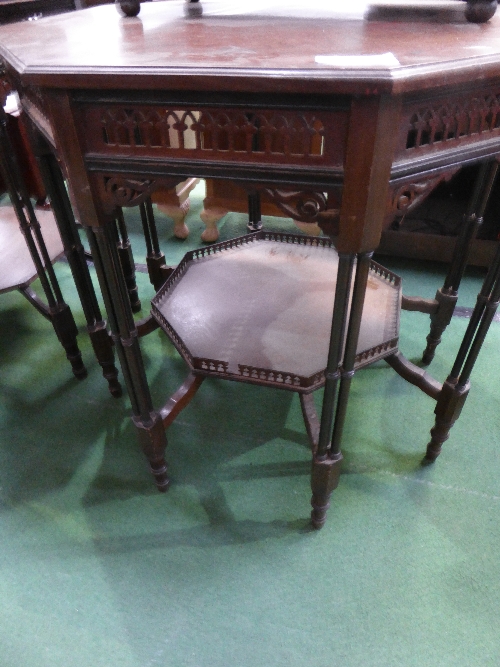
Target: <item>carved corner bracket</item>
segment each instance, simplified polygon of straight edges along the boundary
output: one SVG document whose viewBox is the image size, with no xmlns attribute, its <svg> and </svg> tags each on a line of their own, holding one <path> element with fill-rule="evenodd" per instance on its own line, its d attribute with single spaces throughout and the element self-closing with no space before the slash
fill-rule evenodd
<svg viewBox="0 0 500 667">
<path fill-rule="evenodd" d="M 117 176 L 109 177 L 105 176 L 101 182 L 104 198 L 110 211 L 118 207 L 132 207 L 137 206 L 146 201 L 154 191 L 160 188 L 168 189 L 172 189 L 184 179 L 182 178 L 140 179 L 142 180 Z"/>
<path fill-rule="evenodd" d="M 443 181 L 449 181 L 452 177 L 461 167 L 457 166 L 437 175 L 429 176 L 413 181 L 407 181 L 402 184 L 391 184 L 390 189 L 390 200 L 388 208 L 388 215 L 391 221 L 395 218 L 403 218 L 410 211 L 415 208 L 424 201 L 431 192 Z"/>
<path fill-rule="evenodd" d="M 319 215 L 327 210 L 327 199 L 324 193 L 309 191 L 290 191 L 268 188 L 263 188 L 262 192 L 266 193 L 277 207 L 286 214 L 286 216 L 298 221 L 305 222 L 316 222 Z"/>
<path fill-rule="evenodd" d="M 332 203 L 338 206 L 338 202 L 335 196 L 321 192 L 309 191 L 290 191 L 271 188 L 260 188 L 285 215 L 299 222 L 310 223 L 317 223 L 324 233 L 331 237 L 338 235 L 339 213 L 339 208 L 333 208 Z"/>
</svg>

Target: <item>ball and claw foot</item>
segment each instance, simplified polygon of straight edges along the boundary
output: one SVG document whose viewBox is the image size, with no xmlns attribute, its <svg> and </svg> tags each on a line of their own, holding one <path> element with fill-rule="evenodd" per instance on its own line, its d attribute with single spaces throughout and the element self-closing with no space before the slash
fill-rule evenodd
<svg viewBox="0 0 500 667">
<path fill-rule="evenodd" d="M 208 209 L 204 208 L 200 214 L 200 217 L 206 228 L 201 235 L 201 240 L 206 243 L 212 243 L 218 240 L 219 236 L 219 232 L 217 224 L 228 212 L 228 210 L 220 207 L 209 207 Z"/>
<path fill-rule="evenodd" d="M 185 240 L 189 235 L 189 229 L 186 224 L 185 221 L 190 208 L 190 200 L 186 199 L 182 204 L 162 204 L 158 203 L 157 206 L 158 210 L 174 221 L 174 230 L 173 232 L 175 237 L 181 240 Z"/>
</svg>

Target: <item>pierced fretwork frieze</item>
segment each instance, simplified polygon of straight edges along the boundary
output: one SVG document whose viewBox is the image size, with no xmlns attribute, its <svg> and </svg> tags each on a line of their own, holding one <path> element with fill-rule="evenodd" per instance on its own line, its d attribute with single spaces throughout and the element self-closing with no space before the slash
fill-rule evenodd
<svg viewBox="0 0 500 667">
<path fill-rule="evenodd" d="M 466 97 L 440 101 L 419 108 L 410 113 L 406 137 L 406 150 L 411 150 L 443 143 L 463 140 L 478 134 L 500 132 L 500 91 L 490 91 L 472 98 Z"/>
<path fill-rule="evenodd" d="M 128 106 L 120 104 L 83 105 L 83 120 L 88 128 L 85 138 L 88 154 L 132 154 L 141 156 L 223 160 L 313 165 L 324 164 L 342 166 L 348 120 L 348 110 L 318 111 L 285 109 L 199 108 L 176 109 L 160 105 Z"/>
<path fill-rule="evenodd" d="M 101 119 L 103 143 L 110 146 L 160 148 L 176 151 L 201 149 L 208 152 L 255 153 L 307 156 L 321 155 L 323 151 L 324 125 L 313 113 L 277 112 L 247 112 L 233 109 L 223 110 L 184 110 L 162 109 L 139 110 L 118 108 L 108 108 L 102 112 Z"/>
</svg>

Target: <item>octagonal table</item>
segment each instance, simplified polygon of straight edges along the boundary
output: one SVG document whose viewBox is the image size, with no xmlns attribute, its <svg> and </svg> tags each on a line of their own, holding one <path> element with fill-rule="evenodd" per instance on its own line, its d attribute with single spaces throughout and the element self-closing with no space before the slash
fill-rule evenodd
<svg viewBox="0 0 500 667">
<path fill-rule="evenodd" d="M 189 177 L 231 179 L 248 190 L 251 199 L 263 192 L 290 217 L 317 222 L 334 240 L 339 255 L 320 430 L 312 467 L 313 523 L 319 528 L 324 522 L 331 492 L 338 482 L 341 457 L 340 445 L 372 256 L 385 224 L 423 199 L 442 180 L 450 177 L 461 165 L 478 162 L 487 164 L 466 216 L 458 252 L 445 284 L 433 300 L 403 299 L 403 307 L 431 313 L 432 328 L 426 357 L 429 361 L 452 312 L 466 256 L 467 243 L 481 219 L 500 153 L 500 18 L 479 25 L 468 23 L 458 3 L 451 16 L 413 16 L 378 13 L 342 16 L 324 4 L 311 16 L 273 16 L 271 4 L 263 16 L 252 16 L 250 7 L 236 12 L 232 2 L 215 14 L 186 15 L 183 1 L 144 3 L 138 17 L 121 17 L 112 5 L 0 28 L 0 51 L 10 78 L 38 133 L 37 146 L 53 201 L 64 199 L 64 188 L 56 181 L 53 149 L 64 166 L 79 219 L 87 230 L 139 437 L 160 489 L 169 486 L 164 456 L 166 411 L 153 406 L 140 350 L 139 337 L 154 327 L 153 320 L 134 323 L 113 230 L 118 208 L 144 203 L 155 189 L 170 188 Z M 493 262 L 453 370 L 442 384 L 403 358 L 397 349 L 386 359 L 397 371 L 436 400 L 436 422 L 426 456 L 434 461 L 467 396 L 471 370 L 499 299 L 499 258 Z M 157 288 L 169 273 L 148 221 L 145 226 L 148 238 L 148 265 Z M 59 219 L 70 254 L 76 248 L 67 207 L 60 206 Z M 334 211 L 328 203 L 341 202 Z"/>
</svg>

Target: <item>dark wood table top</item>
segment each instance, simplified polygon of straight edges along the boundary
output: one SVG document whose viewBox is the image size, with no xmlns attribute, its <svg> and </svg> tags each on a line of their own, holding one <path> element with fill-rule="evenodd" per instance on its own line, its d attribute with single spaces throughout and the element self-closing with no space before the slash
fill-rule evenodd
<svg viewBox="0 0 500 667">
<path fill-rule="evenodd" d="M 348 19 L 335 17 L 293 18 L 244 15 L 205 15 L 201 18 L 187 18 L 183 0 L 143 3 L 139 17 L 123 18 L 111 5 L 0 27 L 0 53 L 27 83 L 58 88 L 160 88 L 268 91 L 318 93 L 401 93 L 500 78 L 500 15 L 495 15 L 487 24 L 469 24 L 456 13 L 454 22 Z M 361 56 L 357 62 L 334 60 L 332 64 L 317 62 L 317 56 Z M 393 62 L 380 61 L 380 55 L 393 53 Z"/>
</svg>

